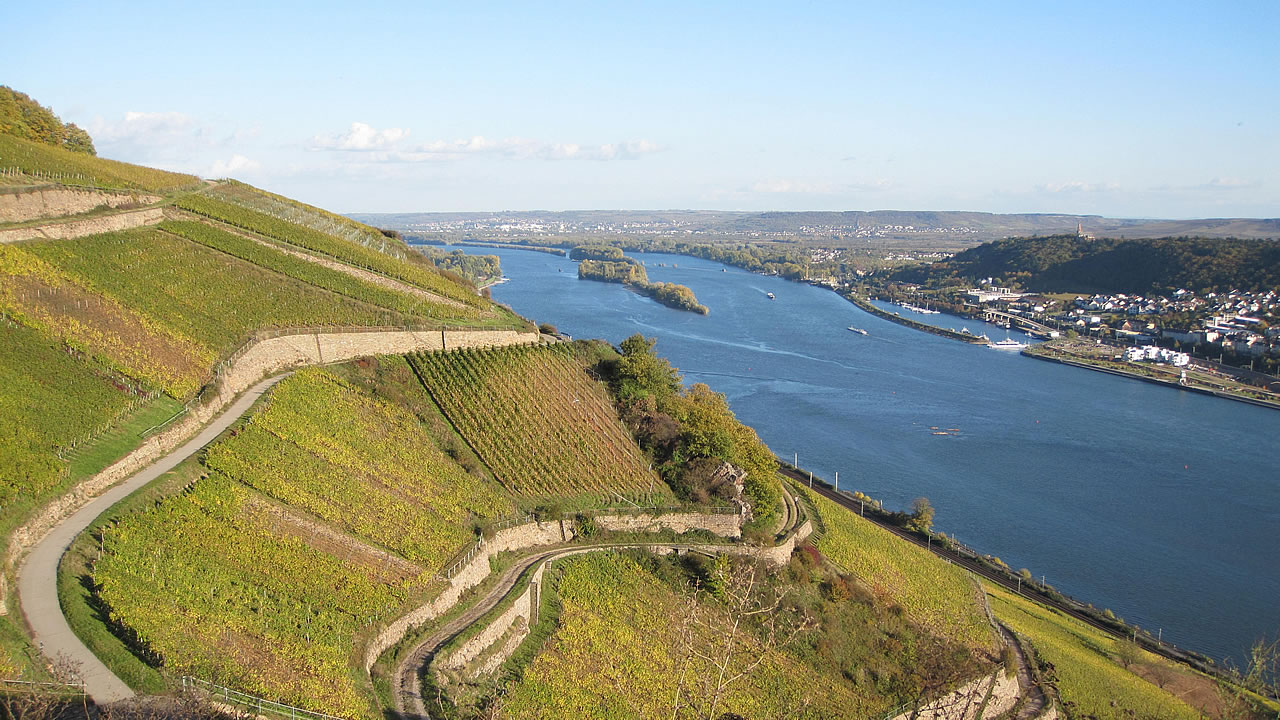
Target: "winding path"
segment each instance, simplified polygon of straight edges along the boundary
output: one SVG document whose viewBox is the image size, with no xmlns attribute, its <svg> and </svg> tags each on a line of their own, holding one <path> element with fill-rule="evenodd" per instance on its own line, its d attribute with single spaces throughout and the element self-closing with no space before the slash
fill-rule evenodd
<svg viewBox="0 0 1280 720">
<path fill-rule="evenodd" d="M 23 614 L 31 631 L 32 640 L 47 658 L 55 659 L 64 658 L 79 666 L 86 693 L 99 705 L 134 697 L 134 692 L 96 657 L 71 630 L 61 610 L 57 590 L 57 576 L 60 560 L 75 538 L 92 524 L 100 514 L 133 492 L 170 470 L 205 446 L 244 414 L 268 389 L 288 375 L 284 374 L 261 381 L 246 391 L 194 437 L 158 461 L 99 495 L 57 526 L 33 547 L 19 571 L 17 586 Z"/>
<path fill-rule="evenodd" d="M 600 545 L 565 547 L 542 551 L 519 559 L 500 576 L 496 584 L 464 612 L 439 628 L 418 643 L 410 653 L 395 667 L 394 692 L 395 711 L 405 720 L 432 720 L 423 702 L 420 678 L 440 648 L 476 622 L 496 606 L 511 592 L 521 576 L 535 565 L 567 556 L 600 551 L 641 548 L 674 551 L 710 552 L 714 546 L 674 543 L 606 543 Z"/>
</svg>

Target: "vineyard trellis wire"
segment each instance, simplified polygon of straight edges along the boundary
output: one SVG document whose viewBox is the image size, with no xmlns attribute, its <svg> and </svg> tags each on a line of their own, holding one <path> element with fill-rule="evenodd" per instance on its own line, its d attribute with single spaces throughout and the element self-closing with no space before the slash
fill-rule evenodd
<svg viewBox="0 0 1280 720">
<path fill-rule="evenodd" d="M 183 675 L 181 679 L 183 691 L 198 691 L 203 692 L 216 700 L 220 700 L 225 704 L 243 707 L 260 715 L 268 713 L 293 719 L 300 718 L 315 720 L 346 720 L 341 717 L 308 710 L 246 693 L 190 676 Z"/>
</svg>

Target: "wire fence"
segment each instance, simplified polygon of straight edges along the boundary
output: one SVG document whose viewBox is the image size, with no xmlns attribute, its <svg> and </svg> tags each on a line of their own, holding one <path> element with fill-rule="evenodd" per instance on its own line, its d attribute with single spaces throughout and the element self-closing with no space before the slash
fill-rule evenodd
<svg viewBox="0 0 1280 720">
<path fill-rule="evenodd" d="M 36 691 L 52 691 L 56 693 L 64 693 L 70 695 L 85 695 L 85 686 L 83 681 L 75 683 L 48 682 L 28 681 L 4 678 L 0 678 L 0 685 L 17 690 Z"/>
<path fill-rule="evenodd" d="M 346 720 L 340 717 L 296 707 L 239 691 L 190 676 L 182 676 L 182 687 L 184 691 L 198 691 L 206 694 L 216 701 L 244 708 L 259 715 L 268 714 L 295 719 L 299 718 L 317 720 Z"/>
</svg>

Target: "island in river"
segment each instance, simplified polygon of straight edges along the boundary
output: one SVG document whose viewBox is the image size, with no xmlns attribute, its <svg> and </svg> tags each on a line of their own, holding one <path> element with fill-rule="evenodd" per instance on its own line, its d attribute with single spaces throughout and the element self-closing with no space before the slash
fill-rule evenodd
<svg viewBox="0 0 1280 720">
<path fill-rule="evenodd" d="M 691 289 L 683 285 L 665 282 L 650 282 L 644 266 L 632 258 L 625 256 L 621 249 L 614 247 L 585 246 L 572 249 L 570 258 L 579 261 L 578 276 L 582 279 L 619 283 L 668 307 L 695 312 L 704 315 L 708 313 L 708 308 L 699 302 Z"/>
</svg>

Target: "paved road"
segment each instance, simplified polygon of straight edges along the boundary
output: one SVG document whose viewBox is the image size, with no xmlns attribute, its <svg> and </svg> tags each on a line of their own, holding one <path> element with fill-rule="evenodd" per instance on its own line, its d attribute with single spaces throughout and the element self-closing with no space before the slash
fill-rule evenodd
<svg viewBox="0 0 1280 720">
<path fill-rule="evenodd" d="M 248 390 L 192 439 L 157 462 L 104 492 L 57 526 L 31 550 L 18 570 L 18 596 L 34 642 L 49 659 L 64 657 L 79 665 L 87 694 L 99 705 L 134 697 L 133 691 L 107 668 L 73 633 L 63 615 L 57 596 L 57 571 L 60 560 L 75 538 L 89 526 L 100 514 L 125 497 L 171 469 L 206 445 L 233 423 L 268 389 L 288 374 L 264 380 Z"/>
</svg>

